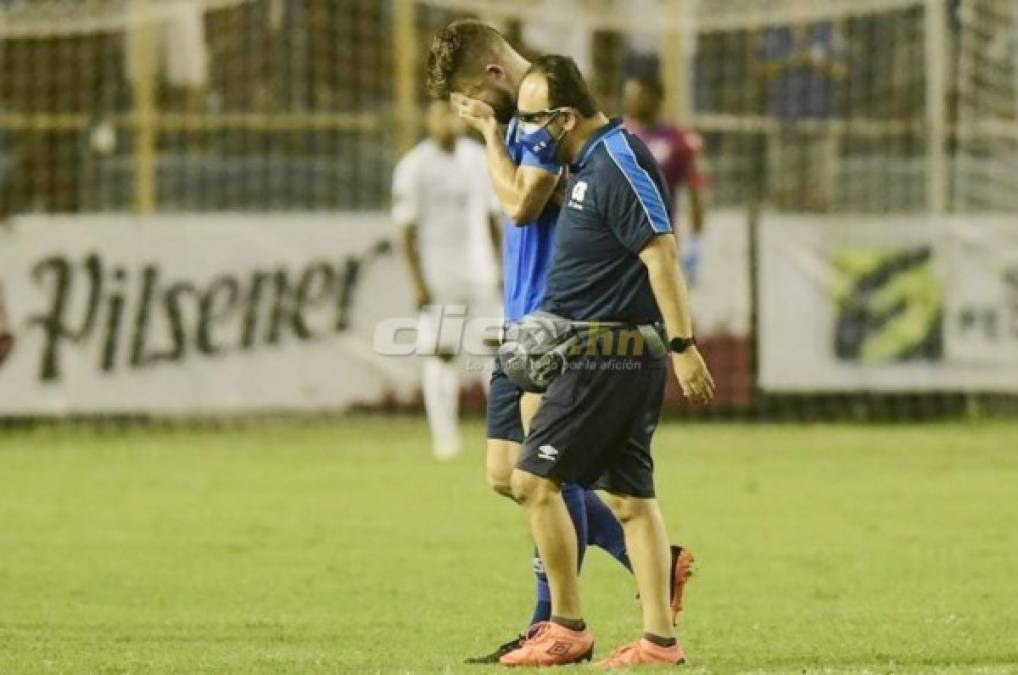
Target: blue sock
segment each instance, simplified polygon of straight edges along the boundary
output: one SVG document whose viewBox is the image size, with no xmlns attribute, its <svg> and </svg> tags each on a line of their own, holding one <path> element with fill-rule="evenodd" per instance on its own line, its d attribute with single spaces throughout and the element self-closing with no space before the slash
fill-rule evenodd
<svg viewBox="0 0 1018 675">
<path fill-rule="evenodd" d="M 578 569 L 581 568 L 589 535 L 587 524 L 587 507 L 585 501 L 585 490 L 580 486 L 573 484 L 565 484 L 562 488 L 562 495 L 577 534 Z M 549 620 L 551 616 L 551 599 L 550 590 L 543 566 L 535 546 L 533 562 L 534 571 L 537 578 L 536 587 L 536 602 L 530 625 Z"/>
<path fill-rule="evenodd" d="M 587 543 L 603 549 L 632 572 L 631 564 L 627 553 L 623 529 L 616 517 L 593 490 L 585 490 L 584 493 L 588 535 Z"/>
<path fill-rule="evenodd" d="M 537 578 L 536 587 L 536 602 L 532 617 L 528 626 L 532 626 L 538 623 L 550 620 L 551 614 L 551 598 L 549 585 L 544 571 L 543 564 L 535 546 L 533 560 L 533 569 Z"/>
<path fill-rule="evenodd" d="M 563 484 L 561 492 L 577 535 L 577 544 L 578 558 L 577 569 L 581 570 L 589 537 L 587 510 L 585 499 L 586 490 L 582 486 L 575 484 Z"/>
</svg>

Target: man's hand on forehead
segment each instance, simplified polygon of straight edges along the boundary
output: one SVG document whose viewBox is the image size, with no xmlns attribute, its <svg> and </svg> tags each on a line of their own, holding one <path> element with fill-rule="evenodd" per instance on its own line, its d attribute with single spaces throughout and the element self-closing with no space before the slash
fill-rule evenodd
<svg viewBox="0 0 1018 675">
<path fill-rule="evenodd" d="M 482 133 L 490 126 L 497 125 L 494 110 L 490 105 L 480 100 L 471 98 L 459 93 L 451 93 L 450 101 L 459 116 L 469 125 Z"/>
</svg>

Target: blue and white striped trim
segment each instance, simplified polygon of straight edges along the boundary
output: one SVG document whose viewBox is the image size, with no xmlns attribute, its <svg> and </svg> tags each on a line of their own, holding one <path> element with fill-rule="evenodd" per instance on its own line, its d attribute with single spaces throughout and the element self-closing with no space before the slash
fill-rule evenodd
<svg viewBox="0 0 1018 675">
<path fill-rule="evenodd" d="M 623 133 L 611 133 L 604 138 L 603 142 L 609 155 L 630 184 L 646 214 L 651 227 L 655 233 L 661 234 L 670 232 L 672 228 L 664 201 L 656 184 L 649 174 L 638 162 Z"/>
</svg>

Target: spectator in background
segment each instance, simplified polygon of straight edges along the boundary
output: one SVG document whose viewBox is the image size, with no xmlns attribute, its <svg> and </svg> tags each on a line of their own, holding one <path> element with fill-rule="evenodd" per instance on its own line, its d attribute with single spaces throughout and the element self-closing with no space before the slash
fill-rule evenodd
<svg viewBox="0 0 1018 675">
<path fill-rule="evenodd" d="M 442 328 L 447 316 L 466 317 L 488 318 L 502 315 L 497 298 L 497 264 L 495 255 L 502 235 L 497 220 L 500 208 L 488 176 L 484 147 L 463 135 L 465 127 L 447 100 L 431 101 L 426 117 L 428 136 L 401 159 L 394 172 L 392 213 L 395 223 L 403 228 L 405 256 L 416 294 L 416 305 L 421 312 L 418 327 L 418 353 L 425 357 L 422 375 L 422 388 L 427 418 L 432 431 L 434 455 L 439 459 L 452 459 L 462 451 L 457 417 L 460 387 L 460 366 L 456 361 L 463 335 Z"/>
<path fill-rule="evenodd" d="M 694 132 L 688 132 L 662 119 L 661 111 L 664 95 L 663 85 L 658 78 L 650 76 L 631 76 L 624 82 L 623 101 L 626 128 L 646 144 L 660 167 L 673 199 L 677 200 L 683 187 L 688 188 L 690 208 L 690 226 L 686 232 L 687 238 L 681 245 L 683 267 L 690 285 L 696 286 L 700 257 L 700 237 L 704 228 L 705 199 L 703 194 L 706 181 L 705 176 L 698 171 L 696 161 L 703 148 L 702 138 Z M 673 213 L 678 214 L 680 209 L 674 208 Z"/>
</svg>

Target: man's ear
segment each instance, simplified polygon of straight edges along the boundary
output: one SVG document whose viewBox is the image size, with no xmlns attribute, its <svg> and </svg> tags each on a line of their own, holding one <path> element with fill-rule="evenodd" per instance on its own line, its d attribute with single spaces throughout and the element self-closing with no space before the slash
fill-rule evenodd
<svg viewBox="0 0 1018 675">
<path fill-rule="evenodd" d="M 563 127 L 566 132 L 572 131 L 578 125 L 578 117 L 574 110 L 568 108 L 565 112 L 565 118 L 563 121 Z"/>
<path fill-rule="evenodd" d="M 506 75 L 504 68 L 500 65 L 495 63 L 490 63 L 485 66 L 485 74 L 493 79 L 500 80 L 504 79 Z"/>
</svg>

